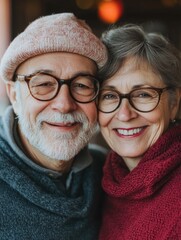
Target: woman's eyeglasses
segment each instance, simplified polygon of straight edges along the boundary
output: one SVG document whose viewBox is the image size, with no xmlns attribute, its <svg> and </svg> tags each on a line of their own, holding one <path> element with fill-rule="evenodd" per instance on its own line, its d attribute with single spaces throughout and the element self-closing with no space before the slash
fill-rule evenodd
<svg viewBox="0 0 181 240">
<path fill-rule="evenodd" d="M 101 89 L 99 94 L 98 101 L 98 108 L 101 112 L 106 113 L 111 113 L 118 109 L 121 104 L 123 98 L 127 99 L 132 107 L 136 110 L 140 112 L 150 112 L 152 111 L 158 106 L 160 99 L 162 93 L 170 89 L 170 87 L 161 88 L 145 87 L 146 88 L 141 88 L 133 90 L 130 93 L 126 94 L 121 94 L 119 91 L 110 89 Z"/>
</svg>

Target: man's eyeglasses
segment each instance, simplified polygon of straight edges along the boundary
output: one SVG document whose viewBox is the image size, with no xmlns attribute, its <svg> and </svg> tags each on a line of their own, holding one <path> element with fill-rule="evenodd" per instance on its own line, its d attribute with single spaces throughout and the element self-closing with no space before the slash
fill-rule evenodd
<svg viewBox="0 0 181 240">
<path fill-rule="evenodd" d="M 141 88 L 133 90 L 130 93 L 126 94 L 121 94 L 119 91 L 110 89 L 101 89 L 99 94 L 98 103 L 98 108 L 101 112 L 106 113 L 111 113 L 118 109 L 121 104 L 122 100 L 122 99 L 126 98 L 134 109 L 140 112 L 150 112 L 154 110 L 158 105 L 160 101 L 161 94 L 165 91 L 170 89 L 170 87 L 161 88 L 145 87 L 146 88 Z"/>
<path fill-rule="evenodd" d="M 97 97 L 99 90 L 99 82 L 94 76 L 86 74 L 83 74 L 75 76 L 69 79 L 59 79 L 56 77 L 48 73 L 44 72 L 37 72 L 37 73 L 29 75 L 15 75 L 15 80 L 24 81 L 27 83 L 30 93 L 35 99 L 42 101 L 47 101 L 51 100 L 57 96 L 62 85 L 65 84 L 68 86 L 71 97 L 77 102 L 82 103 L 88 103 L 92 101 Z"/>
</svg>

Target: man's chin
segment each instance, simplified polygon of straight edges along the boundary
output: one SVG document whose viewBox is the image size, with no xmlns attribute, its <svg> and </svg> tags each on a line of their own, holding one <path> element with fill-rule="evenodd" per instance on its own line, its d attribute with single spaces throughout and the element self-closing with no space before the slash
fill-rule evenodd
<svg viewBox="0 0 181 240">
<path fill-rule="evenodd" d="M 72 159 L 84 148 L 85 144 L 80 146 L 71 146 L 69 143 L 69 147 L 64 145 L 60 146 L 59 147 L 58 149 L 54 148 L 55 149 L 42 148 L 38 148 L 39 151 L 44 155 L 49 158 L 53 160 L 60 161 L 60 160 L 67 161 L 71 160 Z"/>
</svg>

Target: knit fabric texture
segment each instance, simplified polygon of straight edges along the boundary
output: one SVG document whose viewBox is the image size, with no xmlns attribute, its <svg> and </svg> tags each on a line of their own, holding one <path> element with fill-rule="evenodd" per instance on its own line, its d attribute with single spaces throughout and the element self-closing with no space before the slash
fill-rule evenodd
<svg viewBox="0 0 181 240">
<path fill-rule="evenodd" d="M 45 171 L 37 170 L 26 163 L 23 158 L 20 158 L 16 151 L 12 147 L 7 140 L 6 129 L 13 128 L 13 123 L 6 118 L 0 120 L 0 239 L 3 240 L 87 240 L 97 240 L 98 231 L 100 224 L 100 212 L 102 164 L 101 157 L 98 153 L 93 153 L 94 158 L 92 164 L 80 171 L 72 174 L 72 180 L 68 189 L 65 188 L 64 179 L 60 177 L 54 178 L 48 175 Z"/>
<path fill-rule="evenodd" d="M 77 18 L 75 16 L 73 13 L 61 13 L 42 17 L 35 20 L 20 34 L 12 41 L 1 60 L 0 73 L 1 78 L 5 81 L 13 81 L 13 76 L 17 68 L 21 63 L 30 58 L 39 55 L 47 53 L 56 52 L 67 52 L 79 54 L 91 59 L 100 67 L 104 64 L 107 59 L 107 54 L 105 46 L 102 43 L 93 33 L 91 29 L 84 21 Z"/>
<path fill-rule="evenodd" d="M 171 128 L 148 150 L 136 168 L 130 172 L 124 163 L 122 158 L 112 151 L 106 161 L 104 169 L 102 185 L 106 193 L 106 199 L 104 203 L 102 224 L 99 239 L 102 240 L 181 240 L 181 126 L 180 124 Z"/>
</svg>

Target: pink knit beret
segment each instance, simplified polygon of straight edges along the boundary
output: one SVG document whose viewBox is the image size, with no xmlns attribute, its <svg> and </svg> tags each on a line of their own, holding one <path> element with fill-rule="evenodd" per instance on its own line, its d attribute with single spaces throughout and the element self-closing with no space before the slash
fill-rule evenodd
<svg viewBox="0 0 181 240">
<path fill-rule="evenodd" d="M 71 13 L 62 13 L 60 14 L 55 14 L 39 18 L 31 23 L 27 28 L 12 41 L 1 60 L 0 70 L 0 74 L 1 78 L 5 81 L 11 81 L 16 70 L 19 65 L 26 60 L 32 57 L 46 53 L 55 52 L 65 52 L 76 53 L 82 55 L 91 59 L 96 62 L 98 67 L 100 67 L 104 64 L 107 59 L 107 55 L 105 46 L 101 42 L 92 32 L 89 26 L 82 20 L 78 19 Z"/>
</svg>

